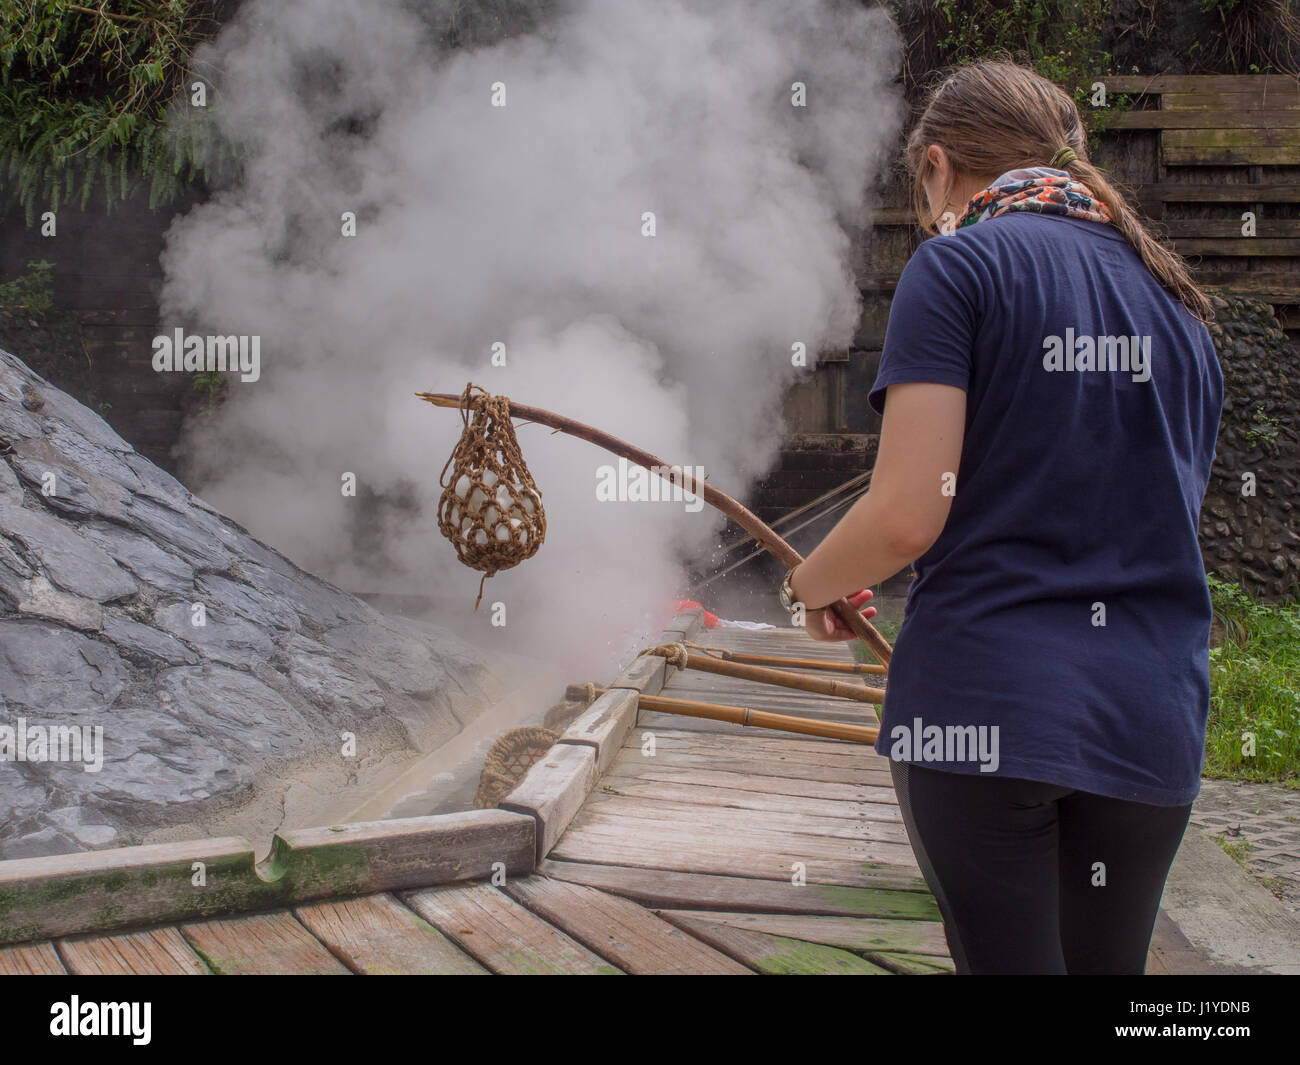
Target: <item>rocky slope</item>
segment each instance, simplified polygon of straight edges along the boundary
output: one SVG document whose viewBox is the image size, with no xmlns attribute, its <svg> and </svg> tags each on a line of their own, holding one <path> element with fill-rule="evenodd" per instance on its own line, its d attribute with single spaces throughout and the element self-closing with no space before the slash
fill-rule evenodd
<svg viewBox="0 0 1300 1065">
<path fill-rule="evenodd" d="M 174 838 L 191 830 L 268 832 L 283 822 L 304 789 L 319 797 L 356 790 L 389 766 L 442 744 L 487 703 L 496 683 L 476 653 L 448 631 L 387 615 L 292 565 L 137 453 L 98 416 L 30 371 L 19 359 L 0 350 L 0 811 L 0 859 Z M 291 801 L 292 781 L 306 782 Z"/>
</svg>

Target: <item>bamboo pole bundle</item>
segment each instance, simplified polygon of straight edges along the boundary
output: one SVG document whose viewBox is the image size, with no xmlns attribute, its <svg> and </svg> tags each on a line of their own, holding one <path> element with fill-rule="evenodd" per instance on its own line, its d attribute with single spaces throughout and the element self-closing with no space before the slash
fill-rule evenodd
<svg viewBox="0 0 1300 1065">
<path fill-rule="evenodd" d="M 879 704 L 883 703 L 885 690 L 856 683 L 810 676 L 796 672 L 721 660 L 709 655 L 689 652 L 683 644 L 668 644 L 647 649 L 641 653 L 662 656 L 671 664 L 683 669 L 692 669 L 734 678 L 770 684 L 813 693 L 847 698 L 858 702 Z"/>
<path fill-rule="evenodd" d="M 803 658 L 745 653 L 687 642 L 684 646 L 725 660 L 758 665 L 765 665 L 850 674 L 886 675 L 887 667 L 873 663 L 845 663 Z"/>
<path fill-rule="evenodd" d="M 647 452 L 598 429 L 543 409 L 508 401 L 510 418 L 531 421 L 584 440 L 651 471 L 669 482 L 694 493 L 745 529 L 785 567 L 790 568 L 803 561 L 803 557 L 770 527 L 740 503 L 706 481 L 697 483 L 691 474 L 679 467 L 673 467 Z M 882 665 L 887 666 L 892 653 L 891 645 L 868 621 L 843 598 L 830 606 L 843 621 L 870 649 Z M 464 409 L 469 401 L 466 395 L 417 392 L 416 396 L 438 407 Z"/>
<path fill-rule="evenodd" d="M 874 745 L 879 733 L 878 728 L 780 714 L 727 704 L 718 704 L 638 694 L 638 707 L 645 710 L 728 722 L 746 726 L 770 729 Z M 576 686 L 569 691 L 576 691 L 581 698 L 592 692 L 598 696 L 611 689 L 598 687 Z"/>
</svg>

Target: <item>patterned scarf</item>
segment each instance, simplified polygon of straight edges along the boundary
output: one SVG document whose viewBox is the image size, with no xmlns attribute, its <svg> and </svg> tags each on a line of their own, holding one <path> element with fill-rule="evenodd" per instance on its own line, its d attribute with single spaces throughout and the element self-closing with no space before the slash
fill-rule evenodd
<svg viewBox="0 0 1300 1065">
<path fill-rule="evenodd" d="M 1040 166 L 1006 172 L 973 198 L 957 228 L 962 228 L 1010 211 L 1027 211 L 1072 217 L 1107 224 L 1112 220 L 1104 203 L 1096 199 L 1088 187 L 1072 178 L 1066 171 Z"/>
</svg>

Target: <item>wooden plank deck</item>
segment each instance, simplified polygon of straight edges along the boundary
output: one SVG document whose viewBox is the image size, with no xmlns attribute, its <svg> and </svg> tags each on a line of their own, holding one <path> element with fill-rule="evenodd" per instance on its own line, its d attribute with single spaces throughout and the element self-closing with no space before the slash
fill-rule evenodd
<svg viewBox="0 0 1300 1065">
<path fill-rule="evenodd" d="M 273 910 L 0 946 L 0 974 L 415 974 L 629 974 L 656 973 L 935 975 L 953 972 L 938 912 L 911 854 L 885 760 L 867 746 L 639 710 L 633 718 L 621 693 L 582 717 L 511 795 L 512 808 L 543 823 L 536 835 L 546 841 L 534 869 L 522 874 L 519 863 L 532 845 L 506 817 L 497 835 L 498 860 L 489 837 L 471 834 L 475 861 L 459 876 L 493 876 L 412 888 L 409 862 L 455 863 L 458 847 L 427 854 L 410 825 L 346 826 L 384 861 L 378 892 L 373 871 L 331 899 L 283 904 Z M 665 690 L 673 695 L 778 709 L 783 713 L 875 724 L 875 706 L 693 672 L 669 671 Z M 837 661 L 849 660 L 847 645 L 814 644 L 796 630 L 707 631 L 694 641 L 737 650 Z M 1159 923 L 1150 972 L 1182 971 L 1161 960 Z M 327 845 L 308 832 L 293 843 L 304 852 Z M 654 672 L 643 661 L 625 675 L 648 682 Z M 604 768 L 588 792 L 594 759 Z M 400 846 L 379 848 L 375 832 Z"/>
</svg>

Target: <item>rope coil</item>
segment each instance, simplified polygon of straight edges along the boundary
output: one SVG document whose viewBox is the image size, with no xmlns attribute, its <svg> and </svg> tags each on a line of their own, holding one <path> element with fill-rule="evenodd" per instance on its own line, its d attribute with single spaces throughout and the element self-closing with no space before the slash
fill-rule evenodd
<svg viewBox="0 0 1300 1065">
<path fill-rule="evenodd" d="M 462 435 L 444 467 L 439 482 L 443 489 L 438 506 L 438 529 L 453 546 L 462 563 L 483 573 L 474 609 L 480 604 L 486 579 L 533 556 L 541 546 L 546 535 L 546 521 L 540 493 L 522 455 L 511 420 L 509 398 L 493 395 L 470 381 L 462 395 Z"/>
<path fill-rule="evenodd" d="M 545 755 L 558 739 L 558 733 L 540 726 L 525 726 L 508 731 L 495 740 L 487 753 L 474 801 L 477 808 L 493 808 L 518 785 L 531 767 Z"/>
</svg>

